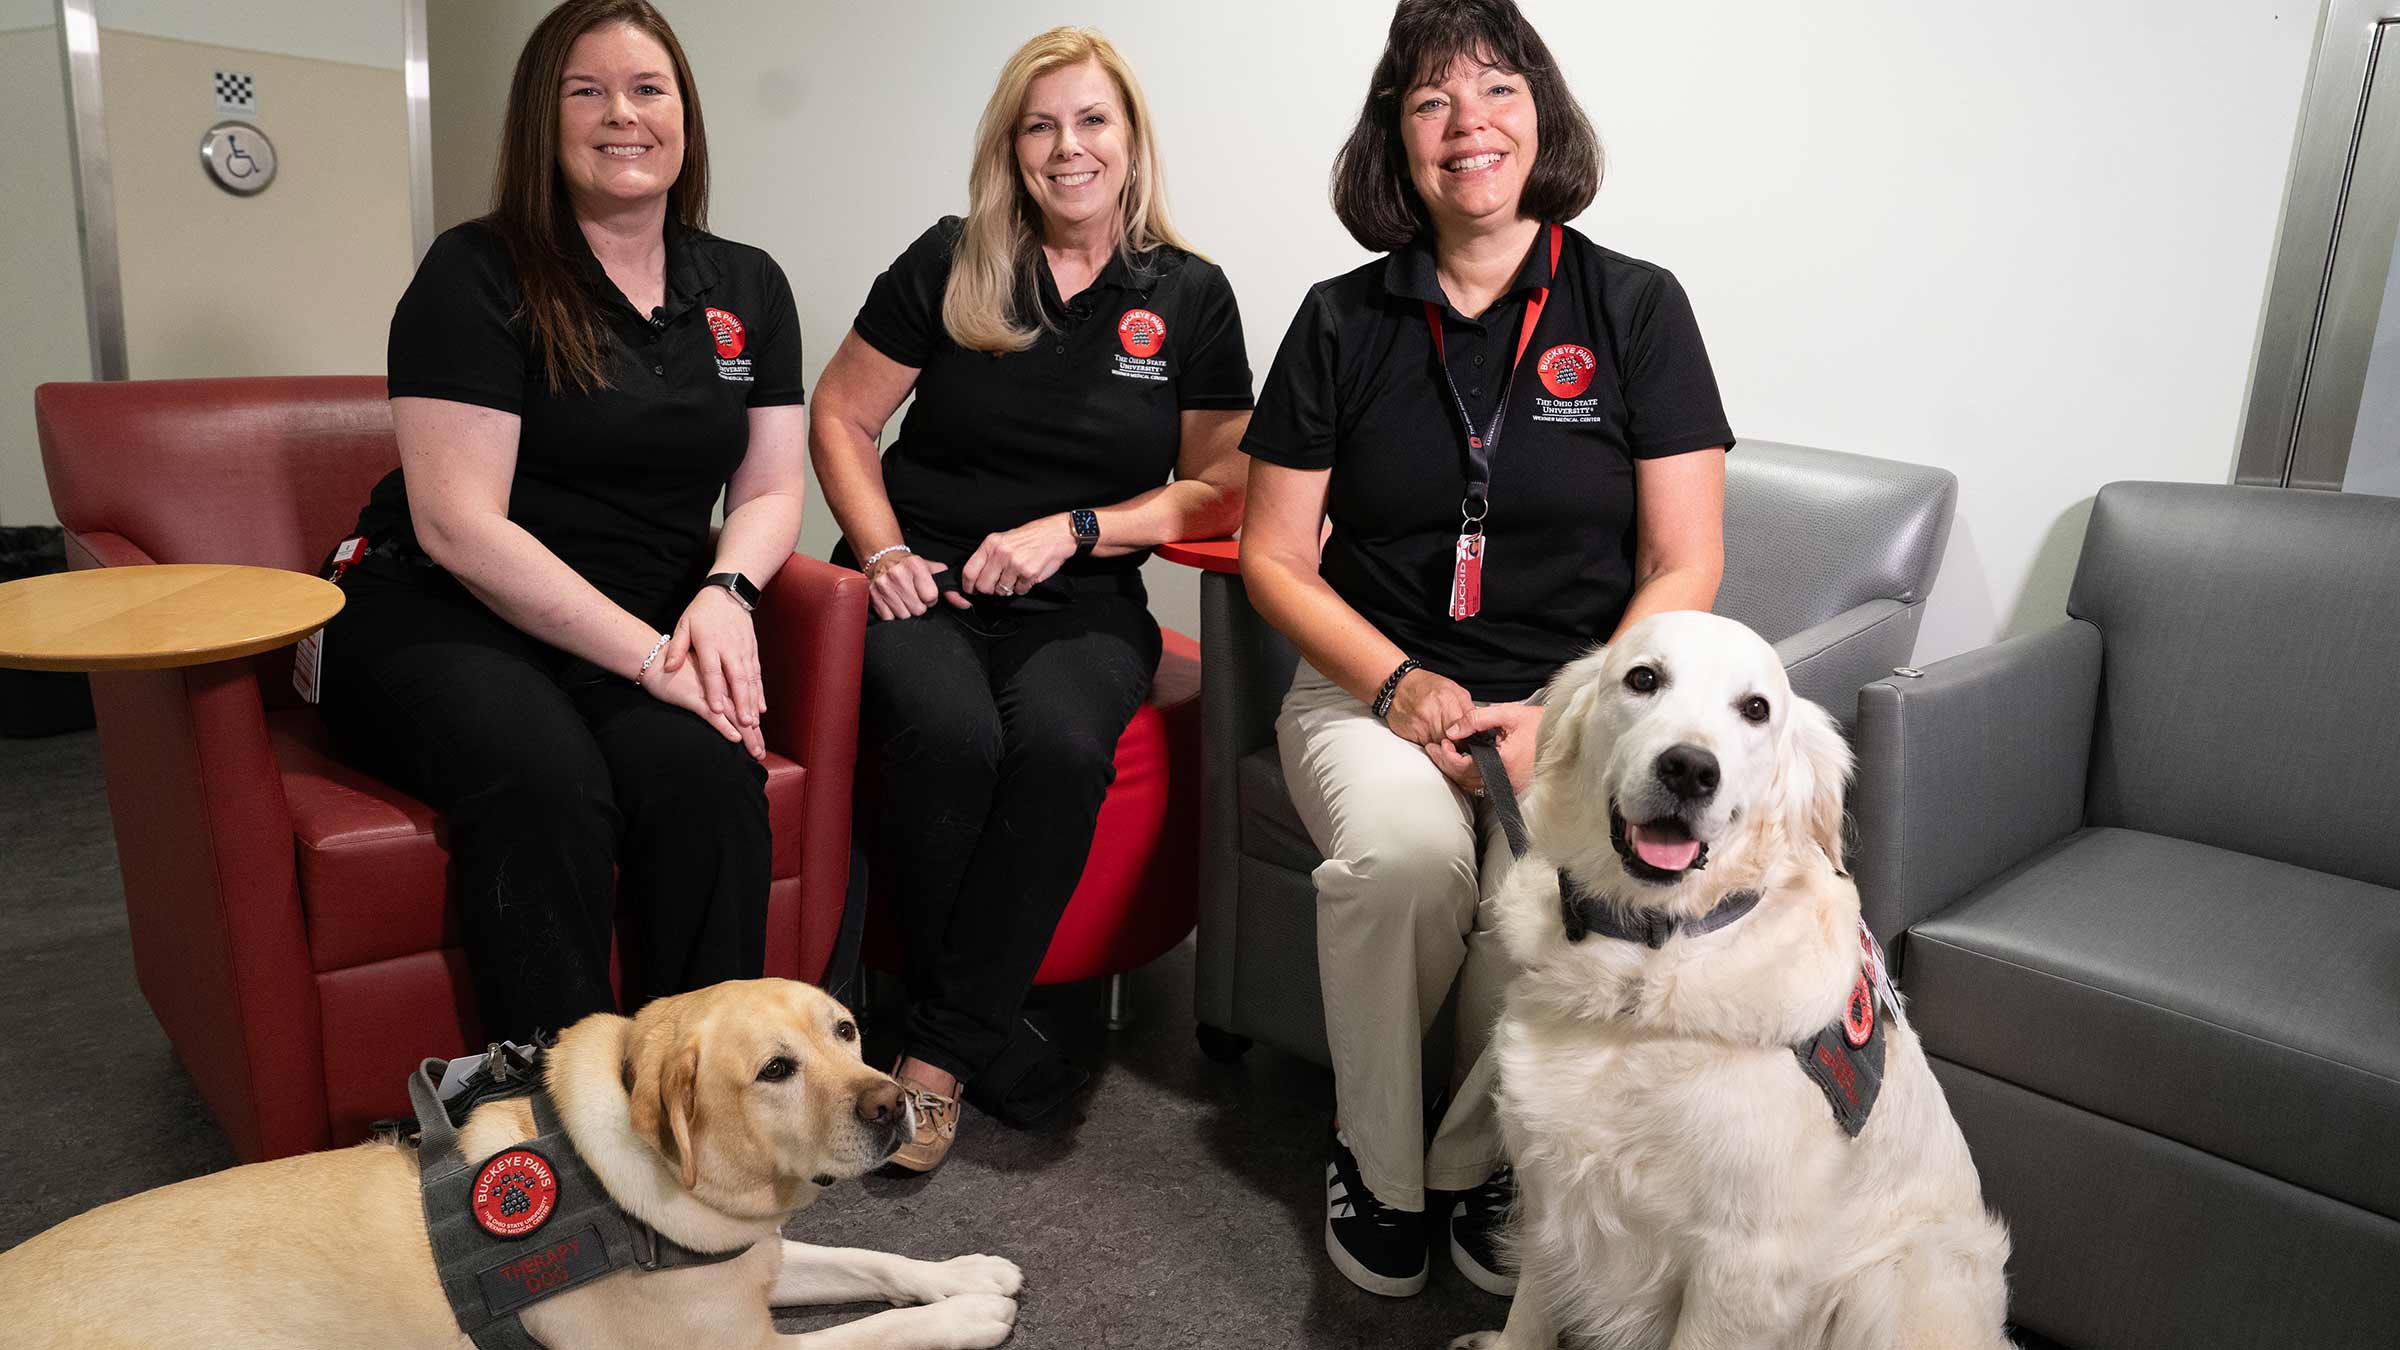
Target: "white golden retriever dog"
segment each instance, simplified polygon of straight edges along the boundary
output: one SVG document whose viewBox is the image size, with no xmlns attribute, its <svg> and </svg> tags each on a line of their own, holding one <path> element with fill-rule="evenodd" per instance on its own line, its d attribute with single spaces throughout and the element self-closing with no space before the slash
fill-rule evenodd
<svg viewBox="0 0 2400 1350">
<path fill-rule="evenodd" d="M 1772 647 L 1738 622 L 1683 611 L 1647 619 L 1553 679 L 1528 811 L 1532 846 L 1496 899 L 1498 934 L 1519 967 L 1493 1041 L 1500 1113 L 1520 1192 L 1513 1239 L 1521 1279 L 1505 1330 L 1460 1337 L 1455 1347 L 1758 1347 L 2004 1347 L 2006 1233 L 1982 1205 L 1975 1166 L 1916 1038 L 1890 996 L 1841 859 L 1842 800 L 1851 755 L 1828 714 L 1794 695 Z"/>
</svg>

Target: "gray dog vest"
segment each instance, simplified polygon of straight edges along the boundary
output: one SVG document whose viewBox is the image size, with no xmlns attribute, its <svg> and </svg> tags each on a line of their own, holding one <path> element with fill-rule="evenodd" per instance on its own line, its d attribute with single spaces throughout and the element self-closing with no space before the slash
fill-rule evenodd
<svg viewBox="0 0 2400 1350">
<path fill-rule="evenodd" d="M 435 1087 L 449 1062 L 427 1058 L 408 1083 L 420 1130 L 418 1151 L 422 1206 L 439 1280 L 461 1330 L 481 1350 L 541 1350 L 522 1323 L 521 1312 L 531 1305 L 628 1267 L 646 1270 L 729 1261 L 750 1248 L 707 1254 L 681 1247 L 623 1211 L 574 1147 L 541 1080 L 543 1051 L 503 1044 L 482 1058 L 481 1082 L 466 1104 L 529 1095 L 537 1134 L 476 1163 L 462 1154 L 450 1113 Z"/>
</svg>

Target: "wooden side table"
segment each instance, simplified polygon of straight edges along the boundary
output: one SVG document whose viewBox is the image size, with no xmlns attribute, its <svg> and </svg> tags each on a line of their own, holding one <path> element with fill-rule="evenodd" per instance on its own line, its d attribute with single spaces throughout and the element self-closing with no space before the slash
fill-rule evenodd
<svg viewBox="0 0 2400 1350">
<path fill-rule="evenodd" d="M 318 577 L 280 569 L 225 564 L 162 564 L 98 568 L 29 578 L 0 584 L 0 666 L 34 670 L 99 672 L 187 667 L 245 657 L 292 643 L 338 614 L 345 600 L 340 588 Z"/>
</svg>

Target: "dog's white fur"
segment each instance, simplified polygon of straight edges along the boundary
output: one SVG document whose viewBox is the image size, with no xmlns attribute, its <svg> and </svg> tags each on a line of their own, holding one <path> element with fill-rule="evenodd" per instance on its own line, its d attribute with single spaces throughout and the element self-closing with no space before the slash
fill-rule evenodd
<svg viewBox="0 0 2400 1350">
<path fill-rule="evenodd" d="M 1455 1346 L 1547 1350 L 1561 1341 L 1616 1348 L 2004 1347 L 2006 1233 L 1982 1205 L 1975 1167 L 1912 1029 L 1887 1017 L 1885 1082 L 1864 1130 L 1849 1139 L 1790 1048 L 1838 1019 L 1861 971 L 1857 891 L 1841 870 L 1842 797 L 1851 755 L 1825 711 L 1793 695 L 1774 650 L 1741 624 L 1687 611 L 1650 617 L 1553 679 L 1527 812 L 1534 846 L 1494 898 L 1498 934 L 1518 966 L 1495 1038 L 1500 1116 L 1520 1195 L 1512 1233 L 1521 1282 L 1504 1331 L 1462 1337 Z M 1679 744 L 1713 752 L 1723 777 L 1714 799 L 1684 817 L 1709 850 L 1705 866 L 1670 881 L 1643 881 L 1627 870 L 1610 839 L 1612 803 L 1640 822 L 1668 808 L 1654 769 L 1660 751 Z M 1764 898 L 1748 916 L 1711 934 L 1674 936 L 1660 949 L 1592 934 L 1569 943 L 1561 916 L 1560 869 L 1592 894 L 1625 906 L 1698 917 L 1734 889 L 1757 888 Z M 1639 665 L 1659 674 L 1655 692 L 1635 692 L 1626 676 Z M 1753 695 L 1769 701 L 1769 719 L 1753 724 L 1741 709 Z"/>
<path fill-rule="evenodd" d="M 727 983 L 648 1004 L 635 1019 L 597 1014 L 570 1027 L 550 1055 L 545 1079 L 573 1143 L 619 1206 L 687 1248 L 718 1251 L 753 1242 L 746 1254 L 723 1263 L 650 1272 L 623 1269 L 525 1309 L 524 1324 L 543 1345 L 565 1349 L 797 1345 L 804 1350 L 958 1350 L 999 1345 L 1012 1331 L 1021 1274 L 1008 1260 L 979 1254 L 936 1263 L 865 1250 L 812 1247 L 778 1237 L 785 1220 L 818 1198 L 821 1181 L 856 1176 L 886 1160 L 903 1129 L 862 1118 L 897 1098 L 891 1079 L 863 1065 L 846 1012 L 824 992 L 786 979 Z M 254 1350 L 362 1345 L 468 1350 L 434 1273 L 414 1160 L 394 1144 L 365 1144 L 224 1171 L 113 1202 L 63 1223 L 0 1256 L 0 1345 L 30 1347 L 239 1346 Z M 479 1106 L 459 1133 L 462 1151 L 477 1160 L 533 1136 L 531 1108 L 522 1097 Z M 874 1301 L 902 1306 L 802 1336 L 778 1337 L 769 1308 Z M 787 1080 L 762 1081 L 757 1069 L 779 1054 L 798 1066 Z"/>
</svg>

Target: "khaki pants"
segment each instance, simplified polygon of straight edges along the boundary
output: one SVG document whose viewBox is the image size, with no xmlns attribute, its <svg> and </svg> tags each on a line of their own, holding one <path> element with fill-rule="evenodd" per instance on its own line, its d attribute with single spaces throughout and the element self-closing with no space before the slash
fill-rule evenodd
<svg viewBox="0 0 2400 1350">
<path fill-rule="evenodd" d="M 1393 734 L 1364 705 L 1303 662 L 1276 722 L 1280 759 L 1297 812 L 1325 860 L 1315 871 L 1319 960 L 1339 1119 L 1369 1188 L 1388 1206 L 1422 1212 L 1427 1189 L 1465 1190 L 1485 1182 L 1502 1158 L 1486 1073 L 1475 1073 L 1428 1148 L 1423 1128 L 1422 1039 L 1462 969 L 1453 1088 L 1468 1079 L 1497 1017 L 1508 971 L 1506 957 L 1480 910 L 1511 864 L 1505 838 L 1487 801 L 1461 791 L 1414 745 Z"/>
</svg>

